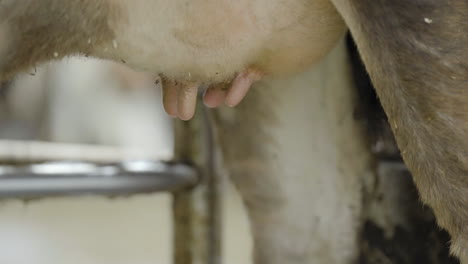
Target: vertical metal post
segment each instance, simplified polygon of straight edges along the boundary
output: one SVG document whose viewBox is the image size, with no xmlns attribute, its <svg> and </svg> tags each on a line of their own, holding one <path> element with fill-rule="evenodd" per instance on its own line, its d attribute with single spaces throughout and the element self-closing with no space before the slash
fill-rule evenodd
<svg viewBox="0 0 468 264">
<path fill-rule="evenodd" d="M 180 191 L 173 194 L 174 243 L 174 264 L 221 264 L 221 257 L 220 198 L 220 188 L 219 179 L 215 174 L 214 138 L 209 109 L 199 105 L 197 115 L 189 122 L 175 121 L 175 153 L 176 162 L 188 163 L 196 167 L 200 177 L 200 181 L 198 185 L 189 190 Z"/>
</svg>

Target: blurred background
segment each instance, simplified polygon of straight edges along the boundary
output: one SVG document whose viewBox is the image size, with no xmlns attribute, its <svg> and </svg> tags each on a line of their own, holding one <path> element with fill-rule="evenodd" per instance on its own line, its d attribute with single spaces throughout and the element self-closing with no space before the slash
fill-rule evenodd
<svg viewBox="0 0 468 264">
<path fill-rule="evenodd" d="M 68 58 L 62 61 L 48 64 L 24 74 L 0 90 L 0 140 L 28 140 L 109 146 L 135 150 L 163 160 L 171 160 L 173 153 L 173 134 L 171 122 L 164 113 L 161 102 L 161 90 L 152 77 L 128 69 L 115 63 L 83 58 Z M 9 199 L 0 200 L 0 264 L 172 264 L 172 230 L 171 195 L 162 193 L 115 198 L 110 198 L 95 196 L 52 198 L 28 201 Z M 250 263 L 251 240 L 246 216 L 239 197 L 228 181 L 223 181 L 222 221 L 223 231 L 223 264 Z"/>
</svg>

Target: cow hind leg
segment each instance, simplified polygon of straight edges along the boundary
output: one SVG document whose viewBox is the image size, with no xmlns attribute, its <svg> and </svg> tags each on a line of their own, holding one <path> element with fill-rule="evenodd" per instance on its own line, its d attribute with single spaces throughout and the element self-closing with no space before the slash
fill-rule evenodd
<svg viewBox="0 0 468 264">
<path fill-rule="evenodd" d="M 357 257 L 358 249 L 357 245 L 361 215 L 361 194 L 363 177 L 371 174 L 371 159 L 359 124 L 353 118 L 354 100 L 350 70 L 343 41 L 317 66 L 300 75 L 284 79 L 264 80 L 256 84 L 244 101 L 236 109 L 223 108 L 217 109 L 217 126 L 226 168 L 242 197 L 249 217 L 254 245 L 254 264 L 306 264 L 310 263 L 325 264 L 351 264 Z"/>
<path fill-rule="evenodd" d="M 423 1 L 397 0 L 332 0 L 350 28 L 353 36 L 385 110 L 403 157 L 412 174 L 423 201 L 433 209 L 440 226 L 448 230 L 452 238 L 451 247 L 452 253 L 459 257 L 464 264 L 468 263 L 468 18 L 468 2 L 461 0 L 427 0 Z"/>
</svg>

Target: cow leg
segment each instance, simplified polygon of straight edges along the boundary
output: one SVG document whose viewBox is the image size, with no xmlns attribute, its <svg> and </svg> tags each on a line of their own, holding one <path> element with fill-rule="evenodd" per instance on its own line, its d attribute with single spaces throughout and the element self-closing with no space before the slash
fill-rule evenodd
<svg viewBox="0 0 468 264">
<path fill-rule="evenodd" d="M 361 180 L 369 171 L 369 155 L 362 139 L 362 133 L 353 118 L 353 101 L 350 72 L 342 42 L 324 61 L 304 74 L 288 79 L 260 82 L 251 91 L 244 101 L 235 109 L 222 108 L 217 111 L 217 124 L 226 168 L 242 197 L 249 216 L 254 243 L 254 263 L 261 264 L 351 263 L 357 254 L 357 246 L 359 219 L 361 211 Z"/>
<path fill-rule="evenodd" d="M 451 250 L 464 264 L 468 263 L 468 18 L 468 3 L 464 0 L 427 0 L 423 1 L 401 0 L 332 0 L 351 30 L 386 113 L 404 159 L 411 171 L 423 201 L 432 207 L 437 218 L 439 225 L 448 230 L 452 237 Z"/>
</svg>

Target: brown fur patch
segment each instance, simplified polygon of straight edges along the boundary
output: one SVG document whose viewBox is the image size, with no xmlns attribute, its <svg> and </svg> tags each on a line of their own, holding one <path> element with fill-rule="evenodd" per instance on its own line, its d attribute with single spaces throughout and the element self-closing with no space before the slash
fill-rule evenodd
<svg viewBox="0 0 468 264">
<path fill-rule="evenodd" d="M 333 0 L 344 17 L 352 32 L 388 117 L 403 157 L 412 173 L 423 200 L 434 209 L 439 224 L 451 233 L 453 240 L 452 249 L 457 256 L 466 258 L 468 254 L 468 231 L 466 227 L 468 220 L 468 21 L 468 2 L 461 0 L 397 0 L 393 1 L 381 0 Z"/>
<path fill-rule="evenodd" d="M 13 1 L 0 6 L 0 13 L 5 14 L 0 21 L 9 24 L 12 44 L 4 58 L 0 58 L 0 79 L 9 78 L 14 74 L 42 62 L 52 59 L 74 54 L 93 54 L 98 46 L 113 40 L 114 34 L 110 24 L 118 13 L 117 7 L 112 5 L 110 1 L 100 0 L 43 0 L 39 1 Z"/>
</svg>

